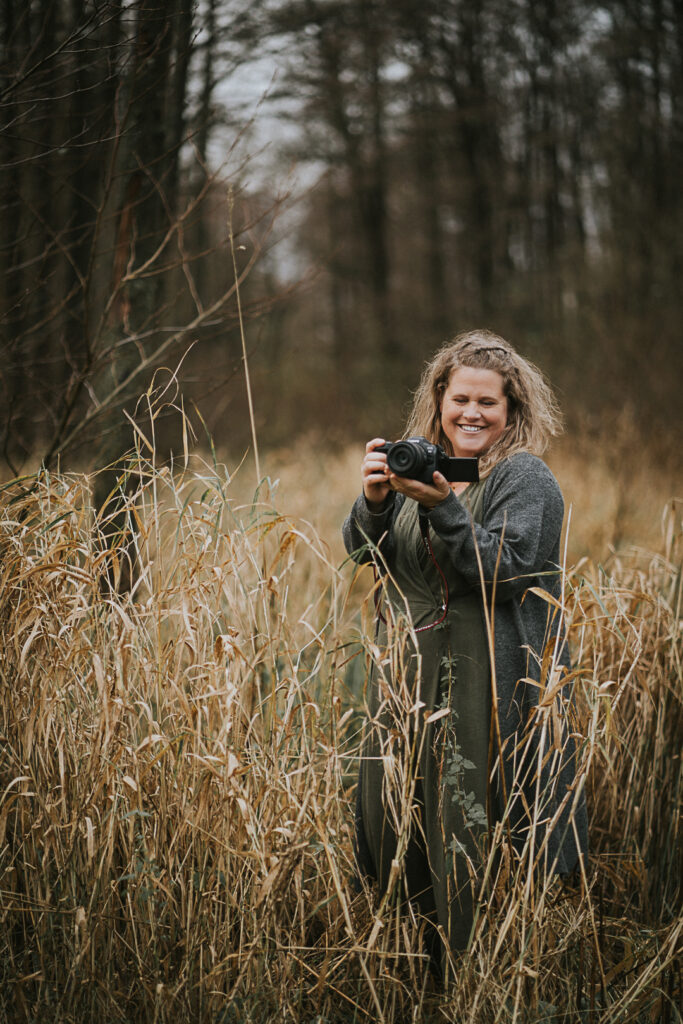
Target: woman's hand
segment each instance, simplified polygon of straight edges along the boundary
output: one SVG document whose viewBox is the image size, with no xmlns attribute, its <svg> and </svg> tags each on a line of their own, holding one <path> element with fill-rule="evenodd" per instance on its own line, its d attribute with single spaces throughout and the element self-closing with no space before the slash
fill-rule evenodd
<svg viewBox="0 0 683 1024">
<path fill-rule="evenodd" d="M 375 448 L 384 444 L 384 439 L 376 438 L 367 443 L 365 456 L 362 465 L 362 478 L 363 492 L 370 511 L 378 511 L 385 501 L 391 489 L 388 480 L 388 471 L 386 454 L 374 451 Z"/>
<path fill-rule="evenodd" d="M 432 484 L 426 484 L 416 480 L 398 476 L 392 472 L 388 473 L 389 486 L 394 490 L 413 499 L 425 508 L 430 509 L 434 507 L 446 498 L 452 492 L 449 483 L 440 472 L 434 471 Z"/>
<path fill-rule="evenodd" d="M 370 511 L 378 511 L 384 504 L 391 489 L 415 500 L 424 507 L 430 509 L 445 499 L 450 492 L 450 487 L 444 476 L 437 471 L 433 472 L 433 484 L 426 484 L 413 479 L 399 476 L 388 469 L 386 454 L 374 450 L 386 442 L 380 438 L 375 438 L 366 444 L 366 454 L 362 464 L 362 473 L 363 491 Z"/>
</svg>

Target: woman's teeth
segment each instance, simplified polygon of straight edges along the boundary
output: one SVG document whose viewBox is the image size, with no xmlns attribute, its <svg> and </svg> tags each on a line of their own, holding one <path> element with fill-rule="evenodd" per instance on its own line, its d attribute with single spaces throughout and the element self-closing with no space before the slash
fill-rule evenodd
<svg viewBox="0 0 683 1024">
<path fill-rule="evenodd" d="M 459 428 L 466 432 L 477 432 L 483 428 L 480 426 L 463 425 L 461 424 Z"/>
</svg>

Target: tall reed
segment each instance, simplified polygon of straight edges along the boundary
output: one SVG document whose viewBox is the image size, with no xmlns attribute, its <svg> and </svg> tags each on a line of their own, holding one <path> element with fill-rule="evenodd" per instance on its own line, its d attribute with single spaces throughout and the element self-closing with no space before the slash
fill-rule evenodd
<svg viewBox="0 0 683 1024">
<path fill-rule="evenodd" d="M 363 679 L 373 648 L 365 580 L 337 567 L 314 528 L 278 509 L 267 481 L 249 503 L 235 500 L 229 473 L 216 463 L 158 467 L 152 442 L 144 440 L 122 471 L 120 494 L 96 516 L 88 477 L 43 474 L 4 485 L 0 497 L 0 732 L 0 1010 L 3 1021 L 55 1020 L 256 1022 L 447 1021 L 678 1021 L 681 984 L 676 955 L 680 947 L 681 660 L 680 507 L 671 506 L 667 548 L 660 555 L 615 556 L 606 568 L 585 560 L 566 576 L 566 607 L 577 669 L 577 732 L 591 811 L 591 857 L 573 887 L 546 876 L 532 884 L 522 864 L 509 863 L 497 886 L 483 885 L 472 944 L 444 990 L 435 985 L 421 941 L 420 919 L 400 909 L 396 892 L 383 896 L 354 882 L 352 788 L 357 764 Z M 396 813 L 407 821 L 412 779 L 408 768 L 401 778 Z M 400 663 L 411 628 L 407 622 L 387 656 Z M 392 698 L 407 711 L 411 695 L 395 691 Z M 114 540 L 109 522 L 128 523 Z M 504 849 L 501 828 L 492 841 Z"/>
</svg>

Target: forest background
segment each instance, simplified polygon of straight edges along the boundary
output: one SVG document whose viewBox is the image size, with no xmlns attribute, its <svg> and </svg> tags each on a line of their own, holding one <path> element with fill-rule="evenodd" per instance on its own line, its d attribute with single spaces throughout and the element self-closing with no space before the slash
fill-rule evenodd
<svg viewBox="0 0 683 1024">
<path fill-rule="evenodd" d="M 681 346 L 683 13 L 673 0 L 568 1 L 364 0 L 203 0 L 199 2 L 6 0 L 0 13 L 2 198 L 0 292 L 1 455 L 8 475 L 32 466 L 103 467 L 131 446 L 136 402 L 161 364 L 176 371 L 188 413 L 195 404 L 218 447 L 240 457 L 250 444 L 237 300 L 244 314 L 259 440 L 265 448 L 324 438 L 330 452 L 345 441 L 398 434 L 420 369 L 435 348 L 458 331 L 484 325 L 503 334 L 546 371 L 558 389 L 573 443 L 589 468 L 607 452 L 610 473 L 631 474 L 654 464 L 671 478 L 681 464 Z M 156 434 L 166 452 L 180 444 L 178 419 Z"/>
</svg>

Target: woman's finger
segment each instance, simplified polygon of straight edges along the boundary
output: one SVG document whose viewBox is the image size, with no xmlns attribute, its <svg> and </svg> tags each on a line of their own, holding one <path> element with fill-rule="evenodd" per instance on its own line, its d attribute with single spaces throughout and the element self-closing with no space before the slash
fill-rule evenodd
<svg viewBox="0 0 683 1024">
<path fill-rule="evenodd" d="M 363 471 L 366 475 L 373 473 L 380 473 L 385 477 L 387 471 L 386 462 L 386 458 L 380 457 L 366 457 L 363 462 Z"/>
</svg>

